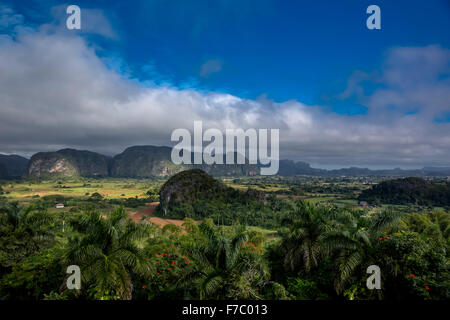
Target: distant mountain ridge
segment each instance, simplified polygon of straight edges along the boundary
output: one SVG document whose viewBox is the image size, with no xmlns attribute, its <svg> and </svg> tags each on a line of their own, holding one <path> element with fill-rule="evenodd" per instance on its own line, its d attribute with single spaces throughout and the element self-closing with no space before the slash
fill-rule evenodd
<svg viewBox="0 0 450 320">
<path fill-rule="evenodd" d="M 313 168 L 311 168 L 309 163 L 298 161 L 300 162 L 295 162 L 291 160 L 280 160 L 279 166 L 279 170 L 278 175 L 282 176 L 305 175 L 319 175 L 326 174 L 328 170 Z"/>
<path fill-rule="evenodd" d="M 255 175 L 259 173 L 259 168 L 255 165 L 244 164 L 222 165 L 217 164 L 211 165 L 202 164 L 198 165 L 174 164 L 171 160 L 171 154 L 172 148 L 164 146 L 133 146 L 126 149 L 121 153 L 111 158 L 105 156 L 91 151 L 81 151 L 73 149 L 65 149 L 54 152 L 41 152 L 33 155 L 29 162 L 27 174 L 29 177 L 40 178 L 52 178 L 77 176 L 92 177 L 100 177 L 109 176 L 113 177 L 134 178 L 164 177 L 171 176 L 182 171 L 190 169 L 200 169 L 210 174 L 217 176 L 230 176 Z"/>
<path fill-rule="evenodd" d="M 140 178 L 156 176 L 171 176 L 188 168 L 184 165 L 176 165 L 171 160 L 171 148 L 163 146 L 133 146 L 126 149 L 121 153 L 112 158 L 111 171 L 111 176 L 118 177 L 131 177 Z"/>
<path fill-rule="evenodd" d="M 254 175 L 259 174 L 259 169 L 257 165 L 243 164 L 231 164 L 233 165 L 217 164 L 210 165 L 204 164 L 174 164 L 171 159 L 172 148 L 164 146 L 134 146 L 126 149 L 120 154 L 112 157 L 111 176 L 116 177 L 132 177 L 139 178 L 159 176 L 172 176 L 182 171 L 190 169 L 200 169 L 212 175 L 219 176 L 231 176 Z M 191 154 L 191 162 L 193 163 L 194 154 Z"/>
<path fill-rule="evenodd" d="M 333 170 L 328 171 L 327 175 L 344 176 L 393 176 L 400 177 L 417 176 L 421 177 L 426 176 L 450 176 L 450 169 L 444 168 L 441 170 L 426 170 L 425 168 L 419 169 L 414 169 L 406 170 L 398 168 L 393 169 L 373 170 L 367 168 L 352 167 L 348 168 Z"/>
<path fill-rule="evenodd" d="M 5 165 L 4 165 L 0 163 L 0 179 L 4 179 L 8 178 L 8 172 Z"/>
<path fill-rule="evenodd" d="M 25 158 L 18 155 L 8 155 L 0 154 L 0 179 L 15 178 L 20 178 L 24 176 L 27 170 L 29 160 Z"/>
<path fill-rule="evenodd" d="M 328 176 L 396 176 L 400 177 L 415 176 L 450 176 L 450 167 L 425 167 L 421 169 L 416 169 L 406 170 L 398 168 L 392 169 L 373 170 L 367 168 L 353 167 L 329 170 L 309 167 L 311 166 L 307 163 L 303 162 L 295 162 L 291 160 L 280 160 L 280 168 L 278 175 L 284 176 L 305 175 Z"/>
<path fill-rule="evenodd" d="M 60 177 L 84 176 L 87 177 L 100 177 L 109 176 L 109 167 L 110 161 L 108 157 L 91 151 L 70 149 L 64 149 L 54 152 L 39 152 L 31 157 L 28 167 L 28 176 L 41 178 Z"/>
<path fill-rule="evenodd" d="M 210 165 L 204 164 L 180 165 L 174 164 L 171 160 L 171 148 L 166 146 L 155 146 L 145 145 L 143 146 L 134 146 L 127 148 L 121 153 L 111 157 L 87 150 L 64 149 L 53 152 L 40 152 L 33 155 L 30 160 L 17 155 L 0 155 L 0 179 L 6 179 L 26 177 L 43 178 L 52 178 L 77 176 L 94 177 L 113 177 L 136 178 L 159 177 L 172 176 L 179 172 L 190 169 L 200 169 L 214 176 L 251 176 L 260 174 L 260 165 L 242 164 L 218 164 Z M 366 168 L 353 167 L 331 170 L 313 168 L 306 162 L 287 160 L 280 160 L 278 176 L 308 175 L 319 176 L 388 176 L 399 177 L 416 176 L 420 177 L 427 176 L 450 176 L 450 167 L 426 167 L 414 170 L 404 170 L 399 168 L 382 170 L 373 170 Z"/>
</svg>

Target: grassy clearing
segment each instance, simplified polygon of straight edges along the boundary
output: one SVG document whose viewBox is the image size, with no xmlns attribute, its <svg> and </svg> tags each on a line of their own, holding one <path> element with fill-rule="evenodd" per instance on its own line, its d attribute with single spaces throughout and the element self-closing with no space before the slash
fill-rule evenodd
<svg viewBox="0 0 450 320">
<path fill-rule="evenodd" d="M 10 200 L 22 202 L 49 195 L 61 195 L 76 198 L 85 198 L 94 193 L 100 193 L 103 197 L 111 199 L 139 197 L 143 197 L 148 190 L 154 188 L 158 188 L 162 182 L 142 179 L 93 179 L 91 180 L 87 179 L 83 181 L 77 180 L 49 181 L 44 181 L 36 183 L 26 181 L 17 183 L 10 183 L 3 185 L 4 195 Z"/>
</svg>

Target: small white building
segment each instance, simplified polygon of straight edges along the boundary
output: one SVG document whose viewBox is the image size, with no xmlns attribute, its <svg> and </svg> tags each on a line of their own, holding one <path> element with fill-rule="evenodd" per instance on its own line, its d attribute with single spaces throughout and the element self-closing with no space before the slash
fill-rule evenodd
<svg viewBox="0 0 450 320">
<path fill-rule="evenodd" d="M 57 204 L 56 204 L 55 208 L 60 209 L 64 208 L 64 204 L 60 203 L 59 203 Z"/>
</svg>

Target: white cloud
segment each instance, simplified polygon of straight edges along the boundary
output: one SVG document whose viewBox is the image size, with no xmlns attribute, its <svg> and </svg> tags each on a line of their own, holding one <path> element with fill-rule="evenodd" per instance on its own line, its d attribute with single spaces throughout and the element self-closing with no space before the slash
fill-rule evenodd
<svg viewBox="0 0 450 320">
<path fill-rule="evenodd" d="M 19 34 L 15 39 L 7 38 L 0 42 L 0 137 L 0 152 L 30 154 L 37 151 L 52 150 L 67 146 L 108 153 L 118 153 L 130 145 L 143 144 L 170 145 L 170 135 L 174 128 L 192 128 L 194 120 L 202 120 L 205 126 L 223 129 L 231 127 L 254 128 L 280 128 L 280 151 L 282 156 L 319 164 L 366 165 L 448 165 L 450 157 L 450 123 L 434 123 L 432 117 L 444 110 L 450 110 L 448 92 L 448 71 L 448 50 L 437 47 L 395 49 L 386 56 L 386 63 L 377 81 L 384 81 L 385 87 L 364 98 L 370 111 L 367 115 L 349 116 L 323 112 L 319 106 L 308 106 L 295 100 L 278 103 L 265 99 L 249 100 L 226 94 L 213 92 L 205 93 L 192 89 L 184 90 L 167 87 L 146 88 L 136 81 L 125 78 L 112 69 L 107 68 L 103 62 L 81 37 L 74 35 L 48 33 L 42 30 L 33 33 Z M 425 78 L 410 82 L 410 71 L 418 62 Z M 411 102 L 420 111 L 407 115 L 399 110 L 387 111 L 386 107 L 393 104 L 407 111 Z M 395 59 L 401 59 L 402 65 L 395 64 Z M 358 80 L 351 84 L 357 89 Z M 345 94 L 350 96 L 352 89 Z"/>
</svg>

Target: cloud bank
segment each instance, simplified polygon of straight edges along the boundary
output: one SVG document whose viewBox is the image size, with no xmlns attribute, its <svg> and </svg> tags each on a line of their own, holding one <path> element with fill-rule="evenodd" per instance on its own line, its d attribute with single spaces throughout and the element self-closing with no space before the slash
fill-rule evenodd
<svg viewBox="0 0 450 320">
<path fill-rule="evenodd" d="M 280 128 L 280 156 L 284 158 L 307 161 L 317 165 L 403 166 L 450 165 L 450 122 L 438 121 L 450 113 L 450 51 L 438 46 L 393 48 L 387 52 L 381 68 L 370 73 L 358 71 L 349 79 L 347 89 L 340 95 L 340 99 L 356 98 L 360 104 L 368 108 L 367 114 L 350 116 L 327 112 L 320 106 L 309 106 L 295 100 L 276 103 L 265 98 L 250 100 L 222 93 L 198 91 L 193 89 L 184 90 L 167 86 L 148 87 L 107 67 L 104 59 L 98 56 L 93 46 L 80 36 L 57 33 L 46 28 L 33 31 L 18 32 L 14 37 L 0 34 L 0 153 L 15 153 L 29 156 L 35 152 L 70 147 L 112 154 L 121 152 L 126 146 L 143 144 L 174 145 L 170 141 L 171 132 L 176 128 L 192 129 L 194 120 L 202 120 L 205 127 L 224 128 Z M 21 17 L 16 17 L 7 23 L 16 23 Z M 205 68 L 205 73 L 211 73 L 211 68 Z M 372 89 L 367 91 L 367 82 Z"/>
</svg>

